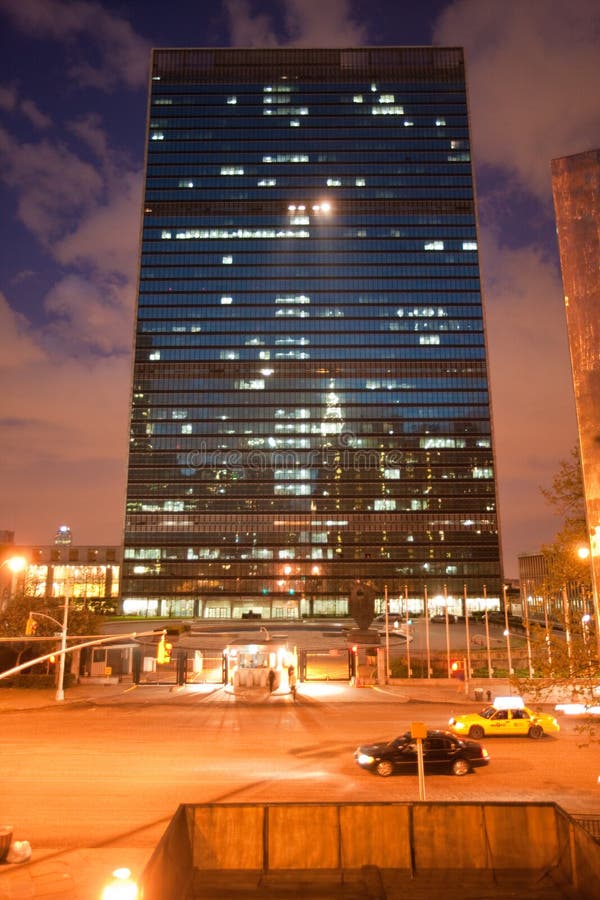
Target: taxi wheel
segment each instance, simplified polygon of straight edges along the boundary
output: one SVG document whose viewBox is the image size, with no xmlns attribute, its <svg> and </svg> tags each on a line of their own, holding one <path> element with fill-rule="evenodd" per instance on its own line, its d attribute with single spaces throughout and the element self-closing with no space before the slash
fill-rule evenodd
<svg viewBox="0 0 600 900">
<path fill-rule="evenodd" d="M 377 774 L 383 777 L 387 777 L 391 775 L 393 771 L 393 764 L 388 760 L 382 760 L 377 764 L 376 769 Z"/>
<path fill-rule="evenodd" d="M 470 728 L 469 733 L 470 737 L 476 740 L 483 738 L 484 734 L 484 730 L 481 726 L 475 725 Z"/>
<path fill-rule="evenodd" d="M 537 740 L 543 737 L 544 731 L 540 725 L 533 725 L 529 730 L 528 734 L 530 738 Z"/>
<path fill-rule="evenodd" d="M 456 759 L 452 765 L 452 773 L 457 776 L 462 776 L 467 775 L 470 771 L 470 766 L 466 759 Z"/>
</svg>

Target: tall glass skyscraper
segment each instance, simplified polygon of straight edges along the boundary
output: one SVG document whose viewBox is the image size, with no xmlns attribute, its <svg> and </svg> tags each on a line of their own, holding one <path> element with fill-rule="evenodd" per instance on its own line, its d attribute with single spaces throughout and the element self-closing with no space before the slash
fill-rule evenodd
<svg viewBox="0 0 600 900">
<path fill-rule="evenodd" d="M 566 319 L 572 369 L 584 493 L 586 520 L 588 528 L 594 615 L 598 654 L 600 660 L 600 606 L 598 594 L 600 586 L 600 211 L 600 148 L 551 161 L 553 191 L 564 293 Z"/>
<path fill-rule="evenodd" d="M 463 53 L 459 48 L 249 49 L 158 50 L 153 53 L 134 372 L 124 560 L 124 607 L 129 610 L 201 616 L 344 614 L 355 581 L 370 582 L 377 597 L 408 598 L 411 610 L 422 609 L 425 594 L 433 603 L 499 595 L 501 576 L 491 422 Z"/>
</svg>

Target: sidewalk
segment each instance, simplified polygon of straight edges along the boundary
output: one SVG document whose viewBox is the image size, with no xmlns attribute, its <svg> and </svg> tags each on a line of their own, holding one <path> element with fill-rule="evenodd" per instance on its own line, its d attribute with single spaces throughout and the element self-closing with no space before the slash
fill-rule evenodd
<svg viewBox="0 0 600 900">
<path fill-rule="evenodd" d="M 509 683 L 500 679 L 478 679 L 469 683 L 467 694 L 464 683 L 450 679 L 412 679 L 396 680 L 383 685 L 366 684 L 359 686 L 351 685 L 344 681 L 309 681 L 298 684 L 297 693 L 299 702 L 303 697 L 330 702 L 370 702 L 386 700 L 400 702 L 419 702 L 486 705 L 487 701 L 487 690 L 494 696 L 510 694 Z M 235 698 L 235 694 L 225 693 L 221 684 L 191 684 L 181 687 L 167 684 L 134 686 L 131 682 L 113 683 L 83 683 L 66 688 L 63 701 L 57 701 L 55 689 L 32 690 L 0 687 L 0 715 L 4 712 L 102 702 L 117 702 L 121 699 L 133 699 L 142 692 L 146 700 L 153 695 L 160 698 L 163 703 L 169 696 L 174 703 L 192 693 L 202 692 L 211 696 L 211 701 L 229 703 Z M 483 691 L 483 700 L 475 700 L 475 688 Z M 247 689 L 243 695 L 254 692 L 262 697 L 263 693 L 258 689 Z M 287 695 L 276 695 L 270 699 L 292 699 Z"/>
</svg>

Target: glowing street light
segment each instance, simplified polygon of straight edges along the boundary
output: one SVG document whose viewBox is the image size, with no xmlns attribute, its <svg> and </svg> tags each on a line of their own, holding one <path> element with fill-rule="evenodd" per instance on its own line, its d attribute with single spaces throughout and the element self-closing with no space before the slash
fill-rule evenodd
<svg viewBox="0 0 600 900">
<path fill-rule="evenodd" d="M 26 569 L 28 562 L 26 558 L 19 555 L 17 555 L 6 559 L 0 564 L 0 568 L 6 566 L 11 573 L 11 580 L 9 598 L 11 600 L 15 597 L 18 577 Z"/>
<path fill-rule="evenodd" d="M 123 867 L 113 871 L 111 881 L 105 885 L 101 895 L 101 900 L 136 900 L 139 896 L 139 889 L 137 883 L 133 880 L 131 871 L 127 868 Z"/>
</svg>

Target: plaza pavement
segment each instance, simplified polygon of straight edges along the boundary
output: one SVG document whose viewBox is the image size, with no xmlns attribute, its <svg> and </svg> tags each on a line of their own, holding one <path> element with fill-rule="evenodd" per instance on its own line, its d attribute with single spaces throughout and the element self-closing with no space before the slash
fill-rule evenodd
<svg viewBox="0 0 600 900">
<path fill-rule="evenodd" d="M 141 874 L 150 856 L 147 848 L 130 848 L 126 853 L 122 847 L 98 847 L 69 850 L 33 849 L 31 859 L 23 864 L 0 864 L 0 900 L 100 900 L 102 889 L 113 870 L 122 865 L 125 856 L 134 878 Z M 55 690 L 30 690 L 0 687 L 0 722 L 4 713 L 52 707 L 57 704 L 118 703 L 134 697 L 137 691 L 155 692 L 163 704 L 170 695 L 175 703 L 189 692 L 201 690 L 214 702 L 232 703 L 232 698 L 219 684 L 178 688 L 168 685 L 135 687 L 130 683 L 82 683 L 66 689 L 64 701 L 57 701 Z M 412 679 L 392 684 L 355 687 L 343 682 L 328 682 L 327 703 L 399 702 L 422 702 L 462 704 L 476 707 L 474 687 L 490 688 L 490 681 L 482 680 L 470 683 L 468 695 L 462 683 L 444 679 L 426 680 Z M 323 685 L 317 681 L 298 685 L 298 702 L 318 700 L 323 692 Z M 253 690 L 256 702 L 292 702 L 290 695 L 272 696 L 259 688 Z M 495 695 L 509 692 L 506 683 L 495 680 L 491 689 Z M 15 828 L 13 840 L 27 840 Z"/>
</svg>

